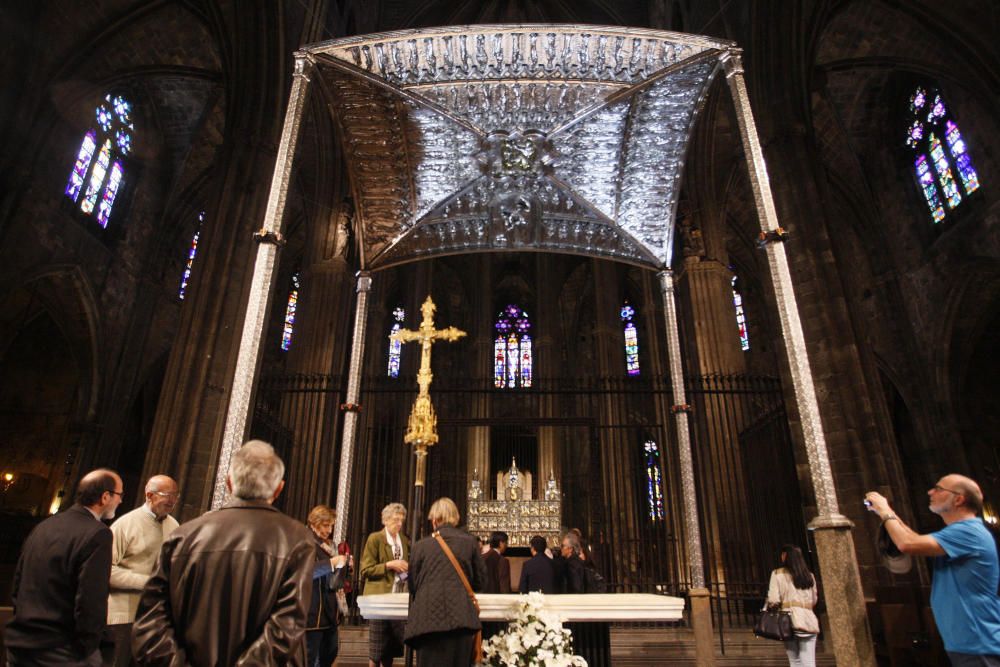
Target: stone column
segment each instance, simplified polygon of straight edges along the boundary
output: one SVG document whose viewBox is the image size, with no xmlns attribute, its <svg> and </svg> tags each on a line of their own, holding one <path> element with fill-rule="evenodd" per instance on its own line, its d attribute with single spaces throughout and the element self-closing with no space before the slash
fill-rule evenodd
<svg viewBox="0 0 1000 667">
<path fill-rule="evenodd" d="M 344 361 L 343 350 L 348 347 L 349 322 L 352 278 L 347 262 L 341 257 L 314 262 L 303 270 L 295 334 L 292 346 L 288 353 L 288 370 L 296 376 L 296 386 L 307 391 L 285 392 L 282 397 L 281 414 L 282 424 L 294 434 L 293 447 L 286 454 L 286 488 L 283 494 L 283 510 L 290 516 L 304 520 L 310 508 L 317 503 L 331 504 L 333 500 L 336 444 L 336 436 L 341 418 L 338 385 L 330 383 L 339 381 Z"/>
<path fill-rule="evenodd" d="M 309 73 L 313 66 L 312 56 L 298 52 L 295 63 L 295 71 L 262 229 L 254 235 L 258 245 L 228 408 L 221 449 L 216 470 L 212 507 L 217 508 L 223 504 L 228 494 L 226 484 L 232 454 L 240 447 L 246 436 L 251 403 L 260 358 L 262 338 L 271 295 L 278 248 L 282 243 L 281 231 L 293 160 L 308 91 Z"/>
<path fill-rule="evenodd" d="M 658 274 L 663 302 L 668 355 L 674 404 L 673 409 L 676 421 L 678 449 L 683 500 L 685 535 L 690 576 L 689 598 L 691 603 L 691 619 L 696 641 L 696 662 L 699 667 L 715 665 L 714 642 L 710 604 L 710 595 L 705 583 L 697 500 L 688 419 L 688 410 L 680 349 L 673 274 L 668 268 Z"/>
<path fill-rule="evenodd" d="M 793 387 L 800 418 L 817 505 L 818 515 L 808 526 L 816 532 L 817 549 L 824 576 L 825 590 L 835 654 L 841 665 L 875 666 L 872 640 L 867 621 L 864 598 L 851 530 L 853 524 L 840 513 L 805 342 L 784 247 L 780 241 L 779 227 L 765 162 L 747 92 L 739 49 L 731 49 L 724 60 L 727 79 L 735 107 L 769 264 Z"/>
<path fill-rule="evenodd" d="M 747 557 L 751 539 L 746 504 L 747 497 L 739 435 L 742 427 L 736 411 L 725 409 L 725 405 L 708 395 L 700 394 L 695 407 L 695 418 L 705 436 L 704 441 L 697 444 L 700 457 L 698 471 L 703 489 L 713 489 L 703 499 L 702 514 L 713 519 L 706 524 L 707 541 L 712 557 L 708 563 L 711 582 L 720 585 L 719 596 L 726 594 L 725 581 L 753 581 L 767 573 L 754 573 L 754 559 Z M 728 375 L 744 371 L 745 365 L 738 341 L 738 330 L 732 303 L 731 271 L 720 262 L 696 254 L 684 257 L 683 272 L 677 276 L 677 285 L 692 336 L 687 345 L 690 374 L 697 376 Z"/>
<path fill-rule="evenodd" d="M 347 391 L 345 397 L 345 411 L 338 482 L 336 507 L 337 517 L 332 537 L 334 543 L 339 544 L 346 537 L 351 482 L 353 477 L 353 468 L 354 448 L 357 431 L 358 404 L 363 363 L 367 315 L 368 296 L 372 280 L 368 272 L 359 272 L 357 282 L 357 296 Z"/>
</svg>

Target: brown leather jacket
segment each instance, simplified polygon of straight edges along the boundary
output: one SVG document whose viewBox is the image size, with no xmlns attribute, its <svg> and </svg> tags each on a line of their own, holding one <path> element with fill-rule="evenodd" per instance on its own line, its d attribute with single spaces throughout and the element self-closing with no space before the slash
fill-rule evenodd
<svg viewBox="0 0 1000 667">
<path fill-rule="evenodd" d="M 261 665 L 304 665 L 306 661 L 304 637 L 315 555 L 314 540 L 309 530 L 263 501 L 236 500 L 219 510 L 210 512 L 181 526 L 164 542 L 157 567 L 142 594 L 133 631 L 133 651 L 140 665 L 198 666 Z"/>
</svg>

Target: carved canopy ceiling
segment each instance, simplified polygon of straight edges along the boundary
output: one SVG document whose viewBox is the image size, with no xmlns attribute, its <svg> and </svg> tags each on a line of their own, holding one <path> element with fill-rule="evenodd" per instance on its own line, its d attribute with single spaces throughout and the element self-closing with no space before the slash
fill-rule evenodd
<svg viewBox="0 0 1000 667">
<path fill-rule="evenodd" d="M 686 34 L 618 27 L 549 25 L 484 25 L 395 32 L 340 39 L 304 48 L 314 58 L 319 85 L 340 133 L 351 180 L 363 267 L 372 270 L 435 255 L 482 251 L 551 251 L 611 258 L 657 269 L 670 265 L 675 210 L 687 145 L 699 107 L 731 43 Z"/>
</svg>

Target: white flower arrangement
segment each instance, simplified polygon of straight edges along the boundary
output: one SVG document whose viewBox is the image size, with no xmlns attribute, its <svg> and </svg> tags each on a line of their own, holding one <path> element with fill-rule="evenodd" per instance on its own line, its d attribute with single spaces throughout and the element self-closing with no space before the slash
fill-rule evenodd
<svg viewBox="0 0 1000 667">
<path fill-rule="evenodd" d="M 571 653 L 570 631 L 564 628 L 561 619 L 554 613 L 543 609 L 544 597 L 542 593 L 534 592 L 522 597 L 517 604 L 517 615 L 509 624 L 507 629 L 494 636 L 483 646 L 484 664 L 493 667 L 587 667 L 587 662 L 581 657 Z"/>
</svg>

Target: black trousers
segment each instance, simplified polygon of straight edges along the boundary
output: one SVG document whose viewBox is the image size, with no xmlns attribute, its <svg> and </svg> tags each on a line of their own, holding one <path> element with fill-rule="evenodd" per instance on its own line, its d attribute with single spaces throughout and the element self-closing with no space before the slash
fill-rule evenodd
<svg viewBox="0 0 1000 667">
<path fill-rule="evenodd" d="M 116 624 L 106 626 L 105 637 L 101 645 L 102 663 L 104 667 L 129 667 L 134 664 L 131 649 L 131 633 L 133 624 Z"/>
<path fill-rule="evenodd" d="M 453 631 L 449 632 L 433 633 L 416 638 L 409 642 L 417 652 L 417 667 L 470 667 L 473 658 L 472 654 L 476 632 Z"/>
<path fill-rule="evenodd" d="M 61 647 L 45 649 L 15 649 L 7 646 L 6 653 L 7 667 L 101 667 L 101 655 L 99 650 L 95 650 L 91 655 L 82 658 L 72 649 L 68 647 Z"/>
<path fill-rule="evenodd" d="M 610 652 L 610 624 L 606 622 L 582 622 L 580 623 L 568 623 L 564 625 L 572 633 L 572 645 L 574 654 L 579 655 L 585 659 L 589 667 L 611 667 Z"/>
<path fill-rule="evenodd" d="M 309 630 L 306 634 L 307 652 L 308 658 L 307 667 L 330 667 L 337 656 L 339 647 L 337 626 L 318 630 Z"/>
</svg>

